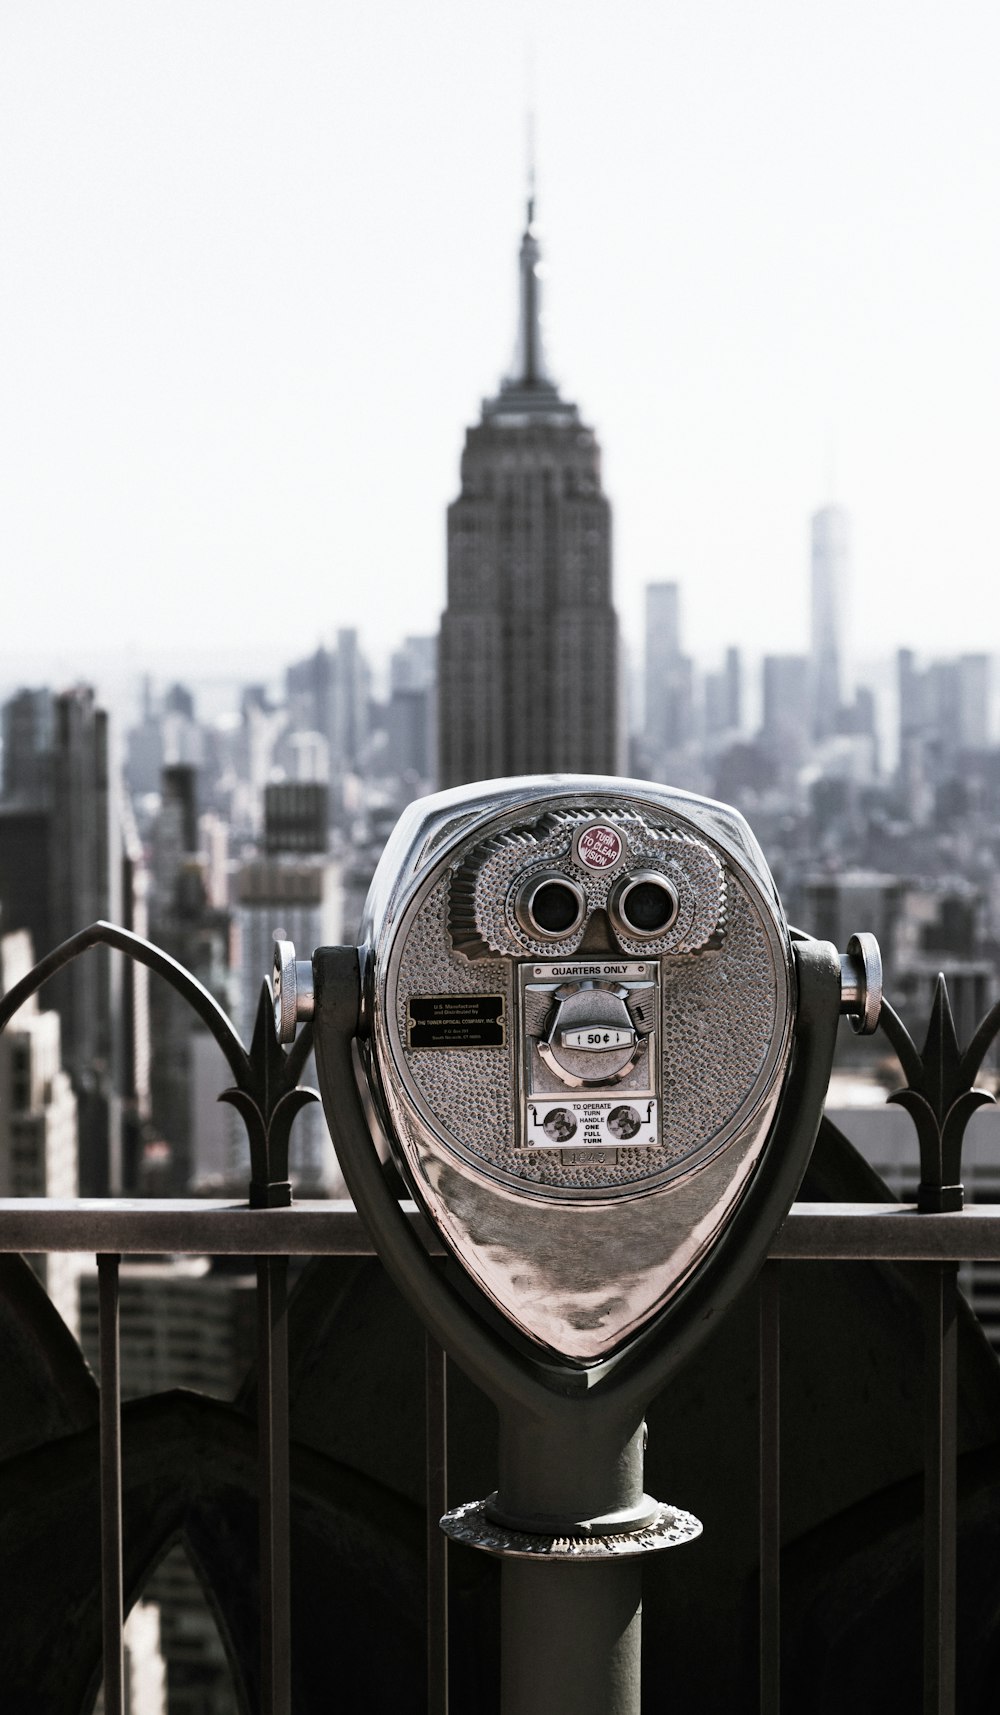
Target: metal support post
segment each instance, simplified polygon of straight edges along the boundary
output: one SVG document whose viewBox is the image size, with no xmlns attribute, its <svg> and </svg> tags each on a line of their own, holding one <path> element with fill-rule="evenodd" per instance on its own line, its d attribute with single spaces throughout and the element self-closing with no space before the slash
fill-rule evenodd
<svg viewBox="0 0 1000 1715">
<path fill-rule="evenodd" d="M 501 1715 L 640 1715 L 641 1562 L 639 1558 L 609 1559 L 581 1565 L 564 1562 L 543 1564 L 512 1558 L 504 1561 L 502 1577 L 501 1636 Z"/>
<path fill-rule="evenodd" d="M 629 1525 L 640 1519 L 651 1525 L 661 1509 L 643 1493 L 644 1423 L 618 1423 L 592 1401 L 563 1402 L 546 1420 L 512 1409 L 501 1415 L 500 1490 L 488 1508 L 488 1516 L 512 1529 L 502 1573 L 501 1668 L 501 1715 L 640 1715 L 641 1557 L 630 1552 Z M 518 1532 L 528 1533 L 551 1532 L 548 1552 L 530 1558 L 518 1553 Z"/>
<path fill-rule="evenodd" d="M 550 1397 L 545 1412 L 530 1411 L 510 1400 L 500 1411 L 500 1490 L 485 1501 L 459 1506 L 442 1521 L 449 1536 L 502 1557 L 501 1704 L 503 1715 L 640 1715 L 641 1556 L 692 1540 L 702 1529 L 698 1520 L 674 1507 L 659 1503 L 643 1492 L 644 1421 L 636 1422 L 637 1407 L 581 1395 Z"/>
<path fill-rule="evenodd" d="M 427 1695 L 429 1715 L 449 1715 L 449 1688 L 448 1539 L 439 1528 L 439 1521 L 447 1507 L 447 1356 L 428 1332 L 425 1336 L 425 1380 L 427 1551 Z"/>
<path fill-rule="evenodd" d="M 955 1708 L 956 1660 L 955 1654 L 957 1543 L 956 1451 L 957 1352 L 957 1266 L 952 1263 L 926 1265 L 925 1294 L 924 1655 L 924 1715 L 952 1715 Z"/>
<path fill-rule="evenodd" d="M 98 1254 L 100 1413 L 102 1616 L 103 1679 L 105 1715 L 124 1715 L 123 1581 L 120 1353 L 119 1326 L 119 1254 Z"/>
<path fill-rule="evenodd" d="M 780 1710 L 780 1564 L 781 1536 L 780 1509 L 780 1313 L 781 1263 L 767 1262 L 762 1271 L 759 1284 L 759 1520 L 760 1561 L 759 1656 L 760 1715 L 777 1715 Z"/>
<path fill-rule="evenodd" d="M 260 1594 L 262 1706 L 265 1715 L 288 1715 L 291 1707 L 290 1688 L 289 1442 L 288 1390 L 287 1257 L 270 1257 L 257 1260 L 258 1420 L 260 1479 L 259 1525 L 260 1537 Z"/>
</svg>

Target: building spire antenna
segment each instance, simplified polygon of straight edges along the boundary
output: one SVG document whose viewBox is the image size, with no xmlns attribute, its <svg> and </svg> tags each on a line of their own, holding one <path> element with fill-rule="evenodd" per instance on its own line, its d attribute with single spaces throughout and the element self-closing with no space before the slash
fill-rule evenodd
<svg viewBox="0 0 1000 1715">
<path fill-rule="evenodd" d="M 530 105 L 526 114 L 527 146 L 527 198 L 526 223 L 519 254 L 519 306 L 517 347 L 513 371 L 507 381 L 518 388 L 543 387 L 551 391 L 553 384 L 546 361 L 543 340 L 541 296 L 542 286 L 541 252 L 535 215 L 536 191 L 535 112 Z"/>
<path fill-rule="evenodd" d="M 525 42 L 525 130 L 526 152 L 526 175 L 528 222 L 529 227 L 534 217 L 534 207 L 536 195 L 536 114 L 535 91 L 535 63 L 534 42 L 529 35 Z"/>
<path fill-rule="evenodd" d="M 518 258 L 518 303 L 517 338 L 512 366 L 501 382 L 499 394 L 492 400 L 484 401 L 484 413 L 491 418 L 540 414 L 576 420 L 576 407 L 562 398 L 549 369 L 544 346 L 542 295 L 544 274 L 536 213 L 537 192 L 536 115 L 533 102 L 529 99 L 524 113 L 525 137 L 526 217 Z M 527 76 L 530 83 L 532 69 L 529 50 Z"/>
</svg>

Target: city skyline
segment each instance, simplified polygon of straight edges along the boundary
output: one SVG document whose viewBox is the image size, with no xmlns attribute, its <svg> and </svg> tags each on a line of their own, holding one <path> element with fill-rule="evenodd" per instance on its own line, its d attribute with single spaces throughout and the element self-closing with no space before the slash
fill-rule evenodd
<svg viewBox="0 0 1000 1715">
<path fill-rule="evenodd" d="M 1000 137 L 990 78 L 1000 25 L 992 9 L 845 4 L 834 19 L 773 0 L 753 10 L 639 7 L 611 30 L 597 6 L 510 8 L 441 6 L 427 19 L 384 3 L 351 22 L 317 5 L 247 14 L 224 2 L 197 22 L 105 6 L 52 32 L 42 8 L 7 26 L 0 125 L 12 166 L 0 198 L 12 252 L 0 345 L 8 385 L 0 547 L 17 639 L 65 658 L 107 645 L 135 657 L 193 648 L 294 656 L 342 625 L 358 625 L 371 646 L 388 611 L 396 636 L 434 629 L 444 601 L 445 531 L 463 429 L 494 389 L 513 342 L 512 263 L 524 186 L 525 39 L 532 36 L 542 225 L 546 228 L 554 369 L 602 432 L 607 491 L 615 512 L 616 602 L 633 638 L 645 583 L 680 581 L 692 653 L 705 658 L 736 637 L 752 653 L 805 647 L 809 515 L 835 500 L 851 510 L 859 652 L 968 649 L 997 634 L 997 524 L 990 508 L 1000 275 L 989 175 Z M 430 104 L 416 63 L 440 88 Z"/>
</svg>

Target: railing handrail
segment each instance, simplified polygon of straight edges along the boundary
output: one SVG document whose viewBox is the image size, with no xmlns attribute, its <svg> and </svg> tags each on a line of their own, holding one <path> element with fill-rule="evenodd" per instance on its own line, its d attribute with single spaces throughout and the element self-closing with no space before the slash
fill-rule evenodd
<svg viewBox="0 0 1000 1715">
<path fill-rule="evenodd" d="M 348 1200 L 301 1200 L 286 1208 L 254 1209 L 239 1200 L 196 1198 L 154 1199 L 52 1199 L 0 1198 L 0 1253 L 113 1252 L 130 1255 L 181 1254 L 220 1256 L 375 1256 L 375 1250 L 354 1205 Z M 953 1213 L 919 1213 L 916 1203 L 801 1203 L 794 1204 L 770 1247 L 769 1257 L 776 1261 L 858 1260 L 893 1262 L 1000 1260 L 1000 1204 L 973 1204 Z M 444 1255 L 442 1244 L 413 1202 L 404 1202 L 402 1208 L 430 1255 Z"/>
</svg>

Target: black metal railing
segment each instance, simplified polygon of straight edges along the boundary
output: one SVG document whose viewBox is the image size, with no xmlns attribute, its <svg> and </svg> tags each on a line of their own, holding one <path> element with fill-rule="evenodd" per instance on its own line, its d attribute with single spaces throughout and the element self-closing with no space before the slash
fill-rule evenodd
<svg viewBox="0 0 1000 1715">
<path fill-rule="evenodd" d="M 288 1171 L 288 1135 L 295 1113 L 314 1096 L 297 1085 L 311 1045 L 308 1026 L 287 1054 L 275 1043 L 266 984 L 249 1052 L 207 992 L 161 951 L 110 925 L 96 924 L 57 950 L 0 1002 L 0 1031 L 26 997 L 71 959 L 101 943 L 119 948 L 157 971 L 183 993 L 221 1046 L 236 1082 L 224 1094 L 246 1123 L 252 1157 L 248 1201 L 83 1199 L 70 1202 L 35 1199 L 0 1200 L 0 1254 L 87 1252 L 98 1259 L 99 1449 L 104 1697 L 105 1715 L 124 1715 L 122 1441 L 119 1264 L 122 1256 L 189 1256 L 252 1259 L 256 1268 L 257 1414 L 259 1489 L 260 1706 L 265 1715 L 290 1715 L 292 1684 L 288 1267 L 293 1258 L 369 1257 L 375 1254 L 353 1204 L 328 1201 L 292 1202 Z M 779 1715 L 782 1671 L 782 1589 L 781 1327 L 783 1274 L 787 1263 L 879 1263 L 919 1265 L 924 1345 L 924 1415 L 923 1684 L 926 1715 L 953 1715 L 956 1705 L 958 1265 L 974 1261 L 1000 1262 L 1000 1204 L 963 1207 L 961 1152 L 966 1124 L 977 1107 L 994 1099 L 973 1082 L 1000 1027 L 1000 1005 L 993 1008 L 964 1052 L 959 1049 L 943 981 L 921 1052 L 889 1005 L 883 1006 L 881 1026 L 901 1065 L 906 1085 L 891 1098 L 908 1110 L 917 1130 L 922 1175 L 915 1203 L 803 1202 L 794 1206 L 772 1244 L 759 1284 L 759 1562 L 758 1641 L 761 1715 Z M 426 1448 L 427 1706 L 432 1715 L 444 1715 L 449 1706 L 448 1546 L 436 1523 L 448 1505 L 448 1361 L 429 1336 L 424 1347 Z M 431 1256 L 443 1253 L 416 1207 L 406 1205 L 408 1217 Z"/>
<path fill-rule="evenodd" d="M 120 1256 L 163 1255 L 251 1258 L 257 1265 L 258 1433 L 260 1442 L 262 1707 L 266 1715 L 289 1715 L 291 1630 L 289 1546 L 288 1341 L 284 1281 L 288 1258 L 373 1256 L 352 1204 L 310 1201 L 278 1209 L 196 1199 L 147 1201 L 0 1199 L 0 1253 L 92 1252 L 97 1258 L 99 1281 L 101 1550 L 102 1554 L 105 1715 L 124 1712 L 122 1633 L 122 1461 L 118 1324 Z M 877 1203 L 865 1205 L 795 1204 L 774 1242 L 760 1282 L 760 1704 L 763 1715 L 776 1715 L 780 1702 L 781 1508 L 779 1340 L 782 1266 L 789 1262 L 918 1263 L 925 1280 L 925 1709 L 945 1715 L 954 1708 L 956 1571 L 956 1336 L 957 1264 L 1000 1257 L 1000 1205 L 985 1205 L 948 1213 L 922 1214 L 915 1205 Z M 428 1652 L 428 1708 L 436 1715 L 448 1709 L 447 1542 L 435 1524 L 447 1505 L 447 1360 L 431 1340 L 426 1341 Z M 440 1246 L 413 1205 L 407 1215 L 433 1255 Z"/>
</svg>

